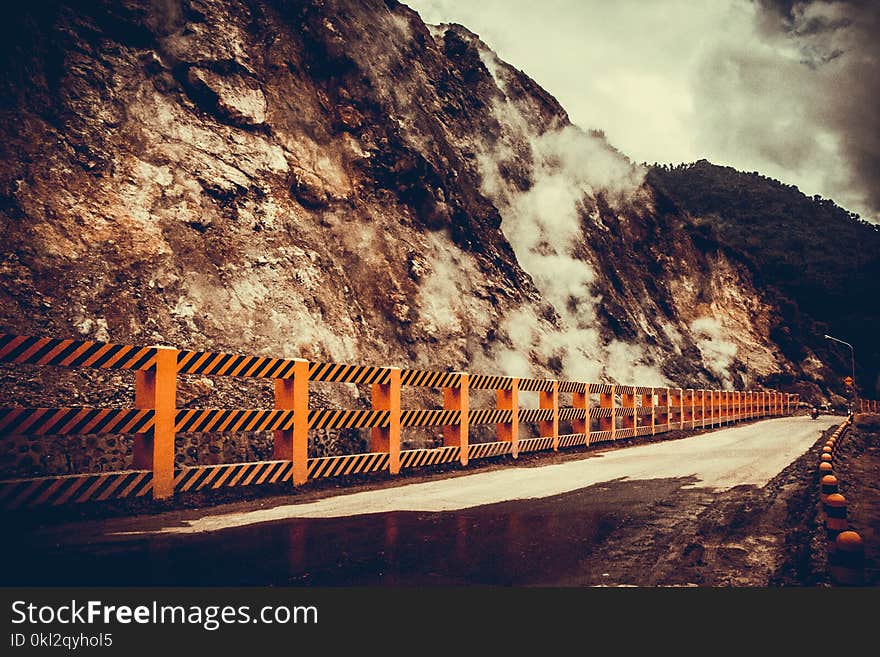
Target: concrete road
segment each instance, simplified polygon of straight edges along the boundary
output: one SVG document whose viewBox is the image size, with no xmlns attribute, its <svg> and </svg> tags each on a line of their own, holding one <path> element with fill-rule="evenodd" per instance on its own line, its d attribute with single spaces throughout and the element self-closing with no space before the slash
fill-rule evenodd
<svg viewBox="0 0 880 657">
<path fill-rule="evenodd" d="M 508 501 L 543 498 L 578 490 L 601 482 L 695 477 L 692 486 L 723 491 L 739 485 L 762 486 L 811 446 L 825 429 L 840 423 L 841 417 L 824 416 L 812 421 L 807 415 L 773 419 L 676 440 L 592 453 L 583 459 L 545 466 L 503 469 L 423 483 L 410 484 L 349 494 L 342 494 L 307 503 L 291 504 L 251 511 L 217 515 L 212 514 L 152 530 L 163 534 L 185 534 L 207 532 L 271 521 L 299 518 L 334 518 L 399 511 L 444 512 Z"/>
<path fill-rule="evenodd" d="M 790 512 L 803 506 L 804 468 L 789 468 L 815 444 L 823 431 L 843 420 L 828 416 L 812 422 L 808 417 L 779 418 L 678 439 L 579 454 L 572 451 L 511 466 L 497 465 L 477 473 L 419 476 L 422 482 L 388 481 L 354 491 L 311 490 L 293 497 L 295 505 L 267 499 L 208 509 L 185 509 L 160 514 L 79 521 L 33 528 L 28 534 L 14 533 L 0 570 L 0 581 L 6 585 L 47 585 L 408 586 L 509 585 L 594 586 L 660 584 L 766 586 L 787 561 L 786 546 L 798 540 L 785 534 Z"/>
</svg>

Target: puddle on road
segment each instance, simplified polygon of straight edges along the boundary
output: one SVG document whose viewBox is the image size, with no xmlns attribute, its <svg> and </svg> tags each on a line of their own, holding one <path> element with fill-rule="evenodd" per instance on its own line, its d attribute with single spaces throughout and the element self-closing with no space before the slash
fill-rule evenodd
<svg viewBox="0 0 880 657">
<path fill-rule="evenodd" d="M 294 519 L 186 536 L 157 536 L 85 546 L 44 548 L 24 547 L 5 564 L 17 564 L 14 572 L 3 575 L 5 585 L 152 585 L 435 586 L 484 585 L 523 586 L 564 582 L 576 573 L 579 581 L 595 578 L 598 584 L 605 567 L 601 557 L 603 541 L 623 524 L 636 522 L 656 503 L 692 481 L 688 479 L 609 482 L 553 497 L 502 503 L 453 512 L 397 512 L 342 518 Z"/>
</svg>

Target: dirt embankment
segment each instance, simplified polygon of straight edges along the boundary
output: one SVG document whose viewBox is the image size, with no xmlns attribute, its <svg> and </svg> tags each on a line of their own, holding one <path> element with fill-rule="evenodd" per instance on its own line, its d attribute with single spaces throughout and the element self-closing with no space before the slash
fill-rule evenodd
<svg viewBox="0 0 880 657">
<path fill-rule="evenodd" d="M 702 586 L 832 586 L 828 565 L 828 546 L 819 494 L 819 465 L 822 445 L 833 430 L 829 429 L 810 449 L 761 489 L 744 485 L 706 499 L 703 506 L 699 500 L 690 500 L 690 510 L 667 515 L 680 520 L 670 530 L 652 533 L 649 540 L 660 545 L 641 585 L 670 584 L 696 584 Z M 861 535 L 865 544 L 865 586 L 880 585 L 880 421 L 880 415 L 857 417 L 854 427 L 844 435 L 835 451 L 834 471 L 840 482 L 840 492 L 848 499 L 848 520 L 850 527 Z M 634 564 L 626 562 L 625 568 L 630 569 Z"/>
</svg>

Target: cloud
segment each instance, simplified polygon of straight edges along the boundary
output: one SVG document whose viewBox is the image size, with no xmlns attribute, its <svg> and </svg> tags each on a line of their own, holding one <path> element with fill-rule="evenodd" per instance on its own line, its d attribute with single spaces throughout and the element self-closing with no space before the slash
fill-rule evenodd
<svg viewBox="0 0 880 657">
<path fill-rule="evenodd" d="M 877 101 L 880 90 L 880 3 L 869 0 L 839 2 L 778 0 L 666 0 L 662 2 L 555 0 L 540 3 L 505 0 L 412 0 L 408 3 L 429 23 L 457 21 L 475 32 L 504 60 L 525 71 L 558 99 L 576 125 L 604 130 L 612 144 L 637 161 L 687 162 L 702 158 L 747 171 L 755 170 L 800 188 L 807 195 L 819 194 L 873 221 L 880 221 L 880 105 Z"/>
<path fill-rule="evenodd" d="M 744 37 L 720 39 L 706 47 L 694 79 L 698 140 L 710 152 L 724 153 L 729 163 L 741 169 L 758 171 L 797 185 L 807 194 L 820 194 L 874 221 L 880 220 L 880 111 L 877 100 L 880 89 L 880 67 L 877 42 L 879 5 L 872 3 L 814 1 L 794 3 L 763 3 L 755 6 L 755 32 Z"/>
</svg>

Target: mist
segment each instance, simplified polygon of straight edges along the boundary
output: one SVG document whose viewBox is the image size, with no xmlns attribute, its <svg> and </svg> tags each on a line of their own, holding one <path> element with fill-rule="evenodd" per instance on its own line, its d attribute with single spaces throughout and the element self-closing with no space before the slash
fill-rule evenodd
<svg viewBox="0 0 880 657">
<path fill-rule="evenodd" d="M 610 377 L 617 381 L 645 385 L 665 385 L 666 379 L 640 346 L 616 340 L 603 342 L 596 310 L 601 298 L 594 288 L 597 273 L 588 259 L 582 220 L 602 225 L 594 199 L 601 193 L 612 206 L 626 201 L 640 188 L 646 171 L 615 151 L 603 138 L 570 125 L 545 130 L 529 122 L 514 100 L 507 98 L 494 104 L 494 114 L 503 130 L 478 156 L 483 191 L 498 206 L 502 217 L 501 229 L 512 246 L 521 267 L 530 275 L 537 288 L 558 318 L 554 325 L 528 307 L 507 316 L 500 327 L 509 345 L 497 347 L 492 359 L 504 372 L 519 376 L 530 376 L 527 354 L 558 366 L 566 379 L 597 382 Z M 504 66 L 490 51 L 482 51 L 483 60 L 501 90 L 506 90 Z M 527 190 L 509 180 L 511 169 L 530 182 Z"/>
</svg>

